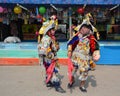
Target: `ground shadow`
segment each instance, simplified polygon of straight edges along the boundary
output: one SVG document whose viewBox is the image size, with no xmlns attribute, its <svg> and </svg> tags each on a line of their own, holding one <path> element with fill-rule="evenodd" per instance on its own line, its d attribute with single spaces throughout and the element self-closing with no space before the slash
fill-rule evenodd
<svg viewBox="0 0 120 96">
<path fill-rule="evenodd" d="M 96 87 L 97 85 L 96 79 L 94 75 L 90 75 L 90 77 L 89 75 L 85 85 L 85 88 L 88 88 L 89 86 Z M 70 92 L 72 93 L 74 89 L 75 91 L 76 87 L 78 88 L 80 84 L 80 80 L 77 78 L 79 78 L 78 74 L 75 79 L 75 82 L 72 88 L 70 88 Z"/>
<path fill-rule="evenodd" d="M 85 86 L 86 88 L 90 86 L 94 87 L 98 86 L 97 85 L 96 79 L 94 75 L 90 75 L 90 77 L 89 75 Z"/>
</svg>

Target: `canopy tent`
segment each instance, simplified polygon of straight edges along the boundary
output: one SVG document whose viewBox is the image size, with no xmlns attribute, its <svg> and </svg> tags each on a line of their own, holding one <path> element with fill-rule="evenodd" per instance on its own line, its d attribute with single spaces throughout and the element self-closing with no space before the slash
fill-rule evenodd
<svg viewBox="0 0 120 96">
<path fill-rule="evenodd" d="M 27 4 L 112 4 L 112 5 L 116 4 L 120 4 L 120 0 L 0 0 L 0 3 L 14 3 Z"/>
</svg>

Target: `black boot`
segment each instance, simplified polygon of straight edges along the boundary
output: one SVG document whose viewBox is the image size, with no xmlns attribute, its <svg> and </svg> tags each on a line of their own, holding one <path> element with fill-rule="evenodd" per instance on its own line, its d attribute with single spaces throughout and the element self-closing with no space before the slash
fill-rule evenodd
<svg viewBox="0 0 120 96">
<path fill-rule="evenodd" d="M 72 77 L 72 83 L 70 84 L 69 82 L 67 86 L 69 88 L 71 88 L 75 82 L 74 77 Z"/>
<path fill-rule="evenodd" d="M 74 83 L 75 82 L 73 82 L 70 84 L 69 82 L 67 87 L 69 88 L 72 88 Z"/>
<path fill-rule="evenodd" d="M 87 92 L 87 91 L 85 87 L 79 87 L 79 89 L 83 92 Z"/>
<path fill-rule="evenodd" d="M 51 81 L 49 81 L 46 85 L 46 87 L 53 87 L 53 85 Z"/>
<path fill-rule="evenodd" d="M 61 93 L 65 93 L 66 91 L 61 87 L 59 82 L 54 82 L 54 86 L 56 91 Z"/>
</svg>

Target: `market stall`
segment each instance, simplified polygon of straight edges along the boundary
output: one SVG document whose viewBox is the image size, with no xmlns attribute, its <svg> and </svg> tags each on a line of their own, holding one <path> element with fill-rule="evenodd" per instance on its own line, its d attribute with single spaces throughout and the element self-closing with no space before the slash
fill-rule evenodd
<svg viewBox="0 0 120 96">
<path fill-rule="evenodd" d="M 35 34 L 36 31 L 38 31 L 44 21 L 49 20 L 49 18 L 52 14 L 56 14 L 58 19 L 59 26 L 57 31 L 57 35 L 60 39 L 64 37 L 68 40 L 71 36 L 71 26 L 73 26 L 73 20 L 77 21 L 76 25 L 77 24 L 80 24 L 84 18 L 84 17 L 87 13 L 91 13 L 93 17 L 93 25 L 96 27 L 100 34 L 100 36 L 101 58 L 99 62 L 96 63 L 99 64 L 120 64 L 118 53 L 120 53 L 119 46 L 120 48 L 119 40 L 120 42 L 120 8 L 119 3 L 120 5 L 120 0 L 64 0 L 64 3 L 63 0 L 27 0 L 0 0 L 0 41 L 4 41 L 5 38 L 9 36 L 17 35 L 23 42 L 19 43 L 22 45 L 16 44 L 6 44 L 4 43 L 0 44 L 0 48 L 1 53 L 0 55 L 5 57 L 4 51 L 2 51 L 6 48 L 8 48 L 10 52 L 7 53 L 13 53 L 11 49 L 9 48 L 22 49 L 20 48 L 25 48 L 27 50 L 33 48 L 36 50 L 37 41 L 37 37 Z M 66 49 L 65 51 L 66 46 L 66 42 L 65 40 L 61 46 L 64 46 L 63 50 L 61 49 L 64 52 L 59 52 L 60 56 L 66 56 Z M 17 27 L 17 31 L 15 32 L 11 32 L 12 26 L 10 26 L 12 22 L 16 22 L 15 23 Z M 26 55 L 25 53 L 25 57 L 29 56 L 36 57 L 32 55 L 31 56 L 31 49 Z M 26 40 L 29 41 L 27 47 L 23 44 Z M 34 40 L 35 45 L 33 46 L 32 40 Z M 38 56 L 37 53 L 36 51 L 36 56 Z M 15 55 L 16 58 L 16 54 L 11 54 Z M 19 56 L 23 56 L 23 53 L 22 55 Z M 20 50 L 23 51 L 23 50 L 24 49 Z M 14 52 L 17 53 L 19 52 Z"/>
<path fill-rule="evenodd" d="M 0 0 L 0 21 L 4 24 L 9 25 L 13 20 L 17 22 L 18 31 L 18 36 L 23 40 L 36 40 L 35 32 L 41 25 L 44 20 L 43 21 L 44 17 L 47 21 L 53 13 L 57 14 L 58 20 L 60 25 L 62 25 L 66 26 L 66 29 L 64 28 L 66 36 L 69 39 L 67 36 L 71 36 L 71 31 L 70 27 L 72 26 L 72 21 L 76 19 L 78 24 L 81 23 L 81 22 L 84 17 L 83 15 L 84 15 L 89 12 L 93 15 L 94 21 L 94 26 L 97 27 L 98 31 L 100 32 L 101 40 L 107 40 L 107 37 L 109 37 L 107 33 L 108 28 L 107 25 L 120 25 L 120 5 L 119 7 L 120 1 L 118 0 L 96 0 L 98 1 L 90 0 L 75 0 L 73 1 L 69 0 L 65 0 L 64 2 L 61 0 L 47 0 L 43 1 L 37 0 L 13 0 L 15 1 L 7 0 Z M 27 28 L 23 30 L 24 25 L 25 26 L 29 26 L 33 25 L 33 24 L 39 27 L 37 28 L 33 28 L 32 32 L 28 32 Z M 3 40 L 5 36 L 2 36 L 2 31 L 0 31 L 1 37 L 2 37 L 0 40 Z M 7 32 L 6 34 L 12 34 L 8 32 Z M 115 37 L 113 40 L 116 39 Z M 30 35 L 30 36 L 27 35 L 31 34 Z M 30 37 L 34 36 L 33 37 L 33 38 Z"/>
</svg>

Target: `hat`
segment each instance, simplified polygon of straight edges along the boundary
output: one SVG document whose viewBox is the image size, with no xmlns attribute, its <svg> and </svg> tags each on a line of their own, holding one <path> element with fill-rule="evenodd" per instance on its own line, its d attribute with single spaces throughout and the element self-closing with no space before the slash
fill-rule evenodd
<svg viewBox="0 0 120 96">
<path fill-rule="evenodd" d="M 84 26 L 91 30 L 93 33 L 93 27 L 91 23 L 88 21 L 90 20 L 84 19 L 82 23 L 82 24 L 79 25 L 75 28 L 73 29 L 76 31 L 78 31 Z"/>
<path fill-rule="evenodd" d="M 80 28 L 81 29 L 83 27 L 85 27 L 89 29 L 93 32 L 93 29 L 91 25 L 89 24 L 82 24 Z"/>
<path fill-rule="evenodd" d="M 49 20 L 51 21 L 44 22 L 41 28 L 40 29 L 39 33 L 42 34 L 46 35 L 45 34 L 51 29 L 56 27 L 55 26 L 54 20 Z"/>
</svg>

